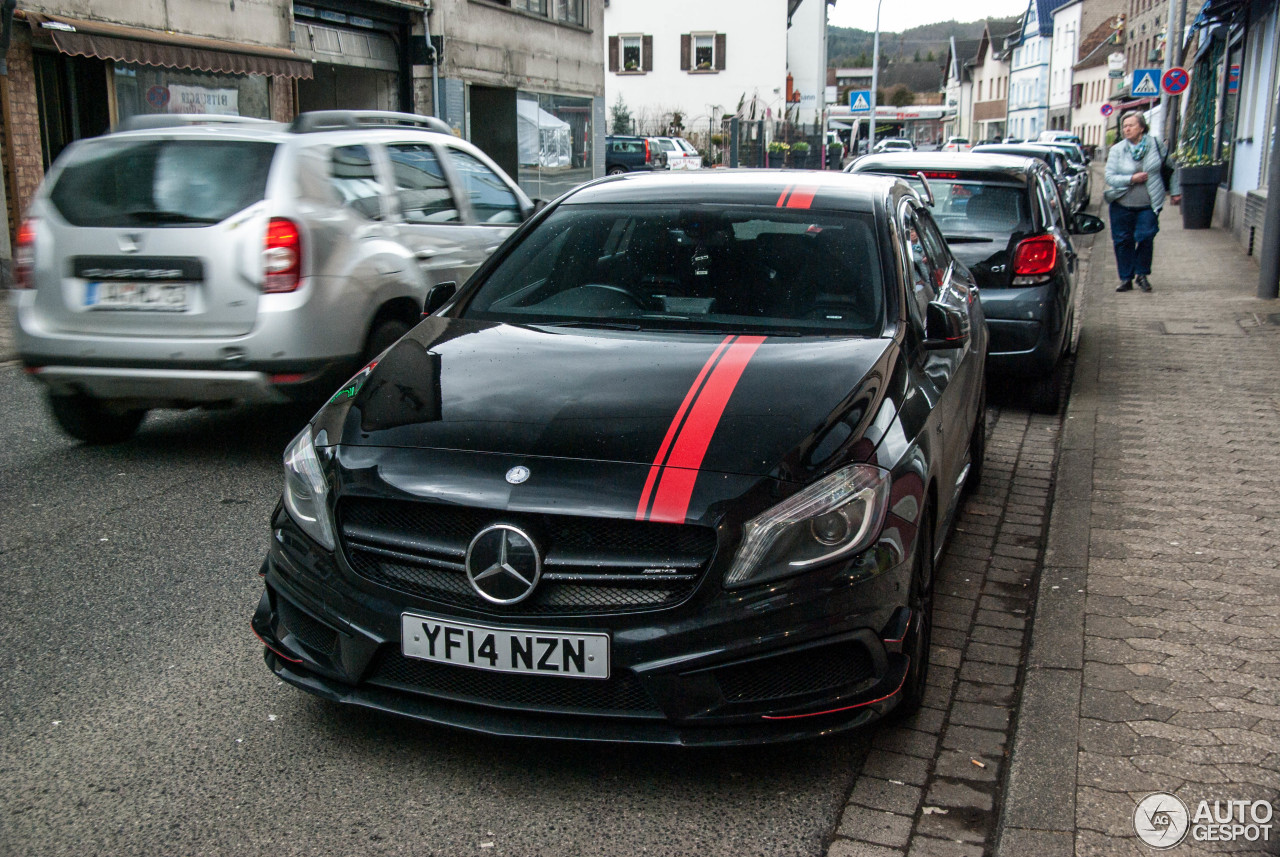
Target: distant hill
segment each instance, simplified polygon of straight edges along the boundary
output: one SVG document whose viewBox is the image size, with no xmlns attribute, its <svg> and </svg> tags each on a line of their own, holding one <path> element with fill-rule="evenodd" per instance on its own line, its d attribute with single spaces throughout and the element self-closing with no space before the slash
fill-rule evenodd
<svg viewBox="0 0 1280 857">
<path fill-rule="evenodd" d="M 981 38 L 985 21 L 962 23 L 951 21 L 919 26 L 900 33 L 880 33 L 880 49 L 882 64 L 917 62 L 929 62 L 930 52 L 939 65 L 944 61 L 951 37 L 961 40 L 975 40 Z M 870 67 L 873 50 L 874 32 L 828 25 L 828 67 Z"/>
</svg>

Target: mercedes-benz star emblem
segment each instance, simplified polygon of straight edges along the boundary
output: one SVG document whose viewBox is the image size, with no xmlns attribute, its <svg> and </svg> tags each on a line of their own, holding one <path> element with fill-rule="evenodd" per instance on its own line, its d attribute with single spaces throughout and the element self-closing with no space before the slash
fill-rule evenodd
<svg viewBox="0 0 1280 857">
<path fill-rule="evenodd" d="M 508 470 L 505 477 L 507 482 L 514 485 L 520 484 L 526 481 L 531 475 L 529 468 L 522 466 L 515 466 Z"/>
<path fill-rule="evenodd" d="M 520 602 L 531 595 L 540 579 L 542 562 L 537 546 L 529 535 L 516 527 L 504 524 L 494 524 L 480 531 L 469 544 L 465 559 L 466 572 L 471 585 L 479 595 L 489 602 L 497 604 L 512 604 Z"/>
</svg>

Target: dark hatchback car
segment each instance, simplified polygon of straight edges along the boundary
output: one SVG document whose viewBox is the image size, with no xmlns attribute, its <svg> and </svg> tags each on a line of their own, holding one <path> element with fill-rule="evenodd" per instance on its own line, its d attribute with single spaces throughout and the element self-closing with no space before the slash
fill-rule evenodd
<svg viewBox="0 0 1280 857">
<path fill-rule="evenodd" d="M 983 461 L 985 324 L 967 270 L 954 261 L 918 196 L 900 180 L 829 173 L 719 172 L 634 175 L 602 180 L 570 192 L 522 227 L 461 290 L 337 393 L 285 452 L 286 486 L 264 567 L 265 591 L 252 621 L 271 669 L 287 682 L 332 700 L 493 734 L 702 745 L 781 741 L 849 728 L 919 705 L 928 662 L 934 567 L 964 488 L 975 484 Z"/>
<path fill-rule="evenodd" d="M 1089 203 L 1087 180 L 1086 174 L 1077 171 L 1062 150 L 1049 145 L 1026 144 L 1004 144 L 976 146 L 972 151 L 977 154 L 999 154 L 1038 158 L 1048 165 L 1061 195 L 1063 204 L 1072 212 L 1082 211 Z"/>
<path fill-rule="evenodd" d="M 923 174 L 933 196 L 932 214 L 955 256 L 970 269 L 980 289 L 981 301 L 990 330 L 989 372 L 1030 381 L 1029 400 L 1034 409 L 1052 413 L 1060 409 L 1066 356 L 1071 346 L 1078 258 L 1070 235 L 1100 232 L 1106 225 L 1097 217 L 1082 213 L 1073 215 L 1065 210 L 1050 172 L 1042 160 L 1005 155 L 920 153 L 862 158 L 850 166 L 851 171 L 903 176 L 923 190 L 918 174 Z"/>
</svg>

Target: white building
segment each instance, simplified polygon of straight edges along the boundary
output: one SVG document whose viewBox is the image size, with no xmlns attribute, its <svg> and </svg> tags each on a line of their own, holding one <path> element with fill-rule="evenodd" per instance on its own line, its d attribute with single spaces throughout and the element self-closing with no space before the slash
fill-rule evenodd
<svg viewBox="0 0 1280 857">
<path fill-rule="evenodd" d="M 1073 68 L 1073 100 L 1069 126 L 1085 145 L 1096 147 L 1099 152 L 1105 144 L 1106 129 L 1116 124 L 1114 114 L 1103 115 L 1104 104 L 1115 110 L 1109 101 L 1122 85 L 1122 80 L 1109 77 L 1108 61 L 1111 54 L 1121 51 L 1122 20 L 1118 16 L 1104 21 L 1083 36 L 1079 51 L 1079 58 Z"/>
<path fill-rule="evenodd" d="M 1052 12 L 1053 32 L 1050 51 L 1047 129 L 1068 129 L 1071 123 L 1074 66 L 1078 59 L 1082 25 L 1083 0 L 1071 0 Z"/>
<path fill-rule="evenodd" d="M 794 102 L 793 121 L 808 123 L 820 122 L 825 104 L 824 98 L 827 82 L 827 9 L 836 0 L 789 0 L 790 19 L 787 34 L 787 64 L 798 100 Z"/>
<path fill-rule="evenodd" d="M 1064 4 L 1068 0 L 1029 0 L 1021 31 L 1016 35 L 1010 62 L 1010 76 L 1008 106 L 1008 135 L 1019 138 L 1034 138 L 1047 127 L 1048 121 L 1050 76 L 1049 70 L 1053 32 L 1053 11 Z"/>
<path fill-rule="evenodd" d="M 657 134 L 672 130 L 672 125 L 682 126 L 689 135 L 715 127 L 719 133 L 719 116 L 738 112 L 740 104 L 756 111 L 754 118 L 782 118 L 786 96 L 788 11 L 794 0 L 753 0 L 750 14 L 744 14 L 741 0 L 642 0 L 611 0 L 604 12 L 606 65 L 605 98 L 609 111 L 622 100 L 633 119 L 632 133 Z M 825 7 L 825 0 L 804 0 Z"/>
<path fill-rule="evenodd" d="M 1009 35 L 1020 25 L 1020 20 L 991 20 L 987 22 L 974 59 L 972 76 L 973 120 L 972 140 L 977 141 L 1003 139 L 1007 134 L 1006 122 L 1008 109 L 1007 104 L 1010 70 L 1007 60 Z"/>
</svg>

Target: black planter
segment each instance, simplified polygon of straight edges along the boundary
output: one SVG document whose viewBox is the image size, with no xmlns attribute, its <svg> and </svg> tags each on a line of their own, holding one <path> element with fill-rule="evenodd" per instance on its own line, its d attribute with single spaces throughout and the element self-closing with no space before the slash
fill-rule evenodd
<svg viewBox="0 0 1280 857">
<path fill-rule="evenodd" d="M 1179 178 L 1182 194 L 1181 210 L 1184 229 L 1211 229 L 1217 190 L 1222 180 L 1225 165 L 1221 164 L 1199 166 L 1179 167 Z"/>
</svg>

